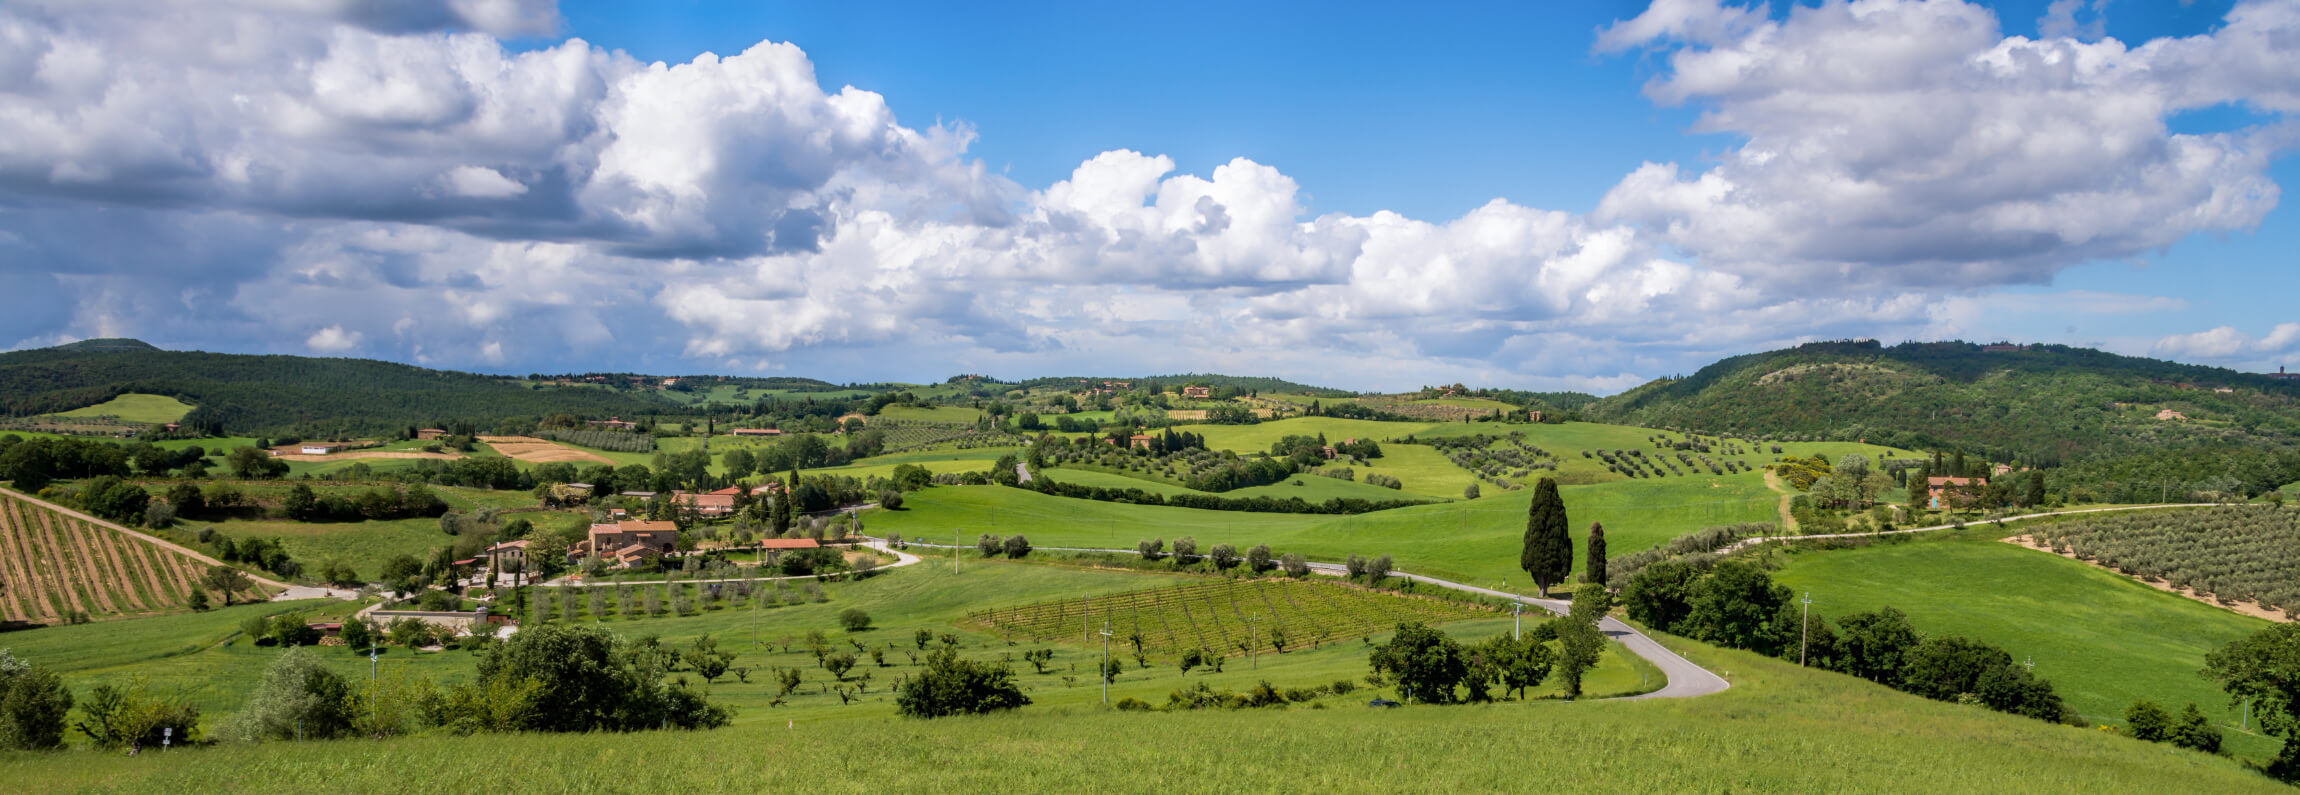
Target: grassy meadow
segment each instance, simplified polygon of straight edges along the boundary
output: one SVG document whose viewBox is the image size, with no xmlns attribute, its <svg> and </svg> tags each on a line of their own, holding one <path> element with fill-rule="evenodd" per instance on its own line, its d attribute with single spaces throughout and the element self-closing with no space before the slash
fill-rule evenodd
<svg viewBox="0 0 2300 795">
<path fill-rule="evenodd" d="M 1088 688 L 1037 689 L 1034 705 L 1005 714 L 925 721 L 869 716 L 854 722 L 778 710 L 718 732 L 406 739 L 223 747 L 135 757 L 78 753 L 0 755 L 0 778 L 71 790 L 305 792 L 317 781 L 336 789 L 441 792 L 498 789 L 573 791 L 755 791 L 763 781 L 810 791 L 857 792 L 890 790 L 1167 792 L 1175 790 L 1485 791 L 1536 786 L 1544 790 L 1627 792 L 1801 792 L 1832 791 L 2085 793 L 2147 791 L 2270 793 L 2291 791 L 2224 758 L 1910 696 L 1836 674 L 1811 671 L 1743 653 L 1673 641 L 1695 662 L 1725 673 L 1735 686 L 1722 694 L 1687 700 L 1527 702 L 1366 710 L 1364 690 L 1334 702 L 1259 711 L 1132 713 L 1096 709 Z M 1530 754 L 1512 746 L 1529 729 L 1553 742 Z"/>
<path fill-rule="evenodd" d="M 2223 725 L 2229 751 L 2258 759 L 2274 753 L 2276 741 L 2236 731 L 2239 715 L 2216 685 L 2198 675 L 2208 651 L 2269 626 L 2268 622 L 2192 601 L 2073 560 L 2000 542 L 2003 530 L 1978 527 L 1951 535 L 1851 549 L 1808 551 L 1780 555 L 1776 580 L 1812 598 L 1814 612 L 1831 618 L 1890 605 L 1907 613 L 1916 629 L 1929 635 L 1964 635 L 2003 647 L 2017 659 L 2034 659 L 2036 674 L 2053 682 L 2057 692 L 2092 724 L 2122 725 L 2124 708 L 2145 697 L 2175 710 L 2192 701 Z"/>
<path fill-rule="evenodd" d="M 89 418 L 110 417 L 127 424 L 150 425 L 178 422 L 195 407 L 168 396 L 133 393 L 125 393 L 101 403 L 52 415 L 67 418 Z"/>
</svg>

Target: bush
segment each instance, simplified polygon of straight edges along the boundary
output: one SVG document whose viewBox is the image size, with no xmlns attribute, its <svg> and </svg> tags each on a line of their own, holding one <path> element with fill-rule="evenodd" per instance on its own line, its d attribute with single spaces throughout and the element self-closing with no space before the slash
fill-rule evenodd
<svg viewBox="0 0 2300 795">
<path fill-rule="evenodd" d="M 48 750 L 62 747 L 65 722 L 73 702 L 71 693 L 55 673 L 29 665 L 0 648 L 0 749 L 21 750 Z"/>
<path fill-rule="evenodd" d="M 838 614 L 838 620 L 842 628 L 850 632 L 862 631 L 869 628 L 871 624 L 871 618 L 863 609 L 850 607 L 843 610 Z"/>
<path fill-rule="evenodd" d="M 911 717 L 932 718 L 963 714 L 980 714 L 1023 706 L 1032 703 L 1015 682 L 1012 670 L 1004 665 L 961 659 L 954 648 L 945 646 L 929 652 L 925 669 L 896 688 L 897 714 Z"/>
</svg>

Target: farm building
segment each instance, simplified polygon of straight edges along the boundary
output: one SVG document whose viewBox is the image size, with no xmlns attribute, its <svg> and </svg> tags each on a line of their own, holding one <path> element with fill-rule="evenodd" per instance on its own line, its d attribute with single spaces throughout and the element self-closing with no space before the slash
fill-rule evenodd
<svg viewBox="0 0 2300 795">
<path fill-rule="evenodd" d="M 300 446 L 301 453 L 305 455 L 325 455 L 334 453 L 343 449 L 343 445 L 331 443 L 305 443 Z"/>
<path fill-rule="evenodd" d="M 2188 419 L 2183 413 L 2170 409 L 2161 409 L 2155 416 L 2156 419 L 2163 421 L 2184 420 Z"/>
<path fill-rule="evenodd" d="M 523 564 L 526 551 L 532 542 L 525 539 L 511 541 L 495 544 L 483 550 L 490 561 L 490 569 L 501 570 L 505 564 Z"/>
<path fill-rule="evenodd" d="M 597 552 L 614 558 L 621 564 L 628 547 L 637 546 L 652 550 L 655 557 L 676 549 L 679 533 L 675 524 L 667 521 L 634 521 L 628 520 L 613 524 L 595 524 L 591 526 L 586 539 L 576 543 L 569 556 L 578 558 L 588 556 Z"/>
<path fill-rule="evenodd" d="M 758 497 L 775 494 L 780 494 L 785 487 L 780 481 L 770 480 L 761 485 L 750 489 L 750 496 Z"/>
<path fill-rule="evenodd" d="M 778 559 L 781 553 L 787 550 L 820 548 L 820 543 L 810 538 L 777 539 L 771 538 L 758 541 L 757 546 L 762 556 L 762 563 L 770 563 Z"/>
<path fill-rule="evenodd" d="M 443 429 L 434 428 L 418 429 L 415 436 L 419 440 L 437 440 L 443 438 L 448 435 L 447 431 Z"/>
<path fill-rule="evenodd" d="M 2300 380 L 2300 373 L 2287 373 L 2285 366 L 2280 366 L 2276 373 L 2266 374 L 2268 378 L 2283 380 Z"/>
<path fill-rule="evenodd" d="M 1947 506 L 1964 507 L 1972 500 L 1972 491 L 1981 485 L 1980 478 L 1950 477 L 1931 477 L 1927 479 L 1928 493 L 1928 509 L 1940 510 Z"/>
<path fill-rule="evenodd" d="M 605 420 L 588 420 L 586 424 L 598 427 L 612 429 L 631 430 L 637 428 L 636 423 L 620 420 L 619 415 Z"/>
<path fill-rule="evenodd" d="M 673 505 L 692 510 L 699 515 L 707 517 L 725 516 L 734 512 L 735 495 L 730 493 L 714 493 L 700 494 L 675 490 L 670 497 Z"/>
<path fill-rule="evenodd" d="M 624 497 L 645 500 L 654 498 L 657 492 L 647 491 L 633 491 L 624 491 L 619 493 L 619 496 Z"/>
<path fill-rule="evenodd" d="M 1130 446 L 1136 448 L 1142 448 L 1147 449 L 1150 445 L 1152 439 L 1151 435 L 1137 434 L 1129 437 Z"/>
<path fill-rule="evenodd" d="M 1183 388 L 1182 393 L 1183 397 L 1188 398 L 1210 398 L 1211 394 L 1211 388 L 1202 386 L 1188 386 Z"/>
<path fill-rule="evenodd" d="M 730 431 L 730 435 L 746 437 L 770 437 L 779 436 L 783 433 L 778 429 L 735 428 Z"/>
</svg>

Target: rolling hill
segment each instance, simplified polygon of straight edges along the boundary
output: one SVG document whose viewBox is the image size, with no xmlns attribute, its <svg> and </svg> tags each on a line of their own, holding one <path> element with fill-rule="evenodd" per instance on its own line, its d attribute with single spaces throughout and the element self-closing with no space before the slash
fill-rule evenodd
<svg viewBox="0 0 2300 795">
<path fill-rule="evenodd" d="M 2300 382 L 2057 345 L 1985 346 L 1961 342 L 1909 343 L 1887 347 L 1871 341 L 1813 343 L 1790 349 L 1725 358 L 1687 377 L 1660 379 L 1584 407 L 1590 419 L 1636 425 L 1794 438 L 1857 440 L 1915 449 L 1961 448 L 1994 458 L 2053 465 L 2172 449 L 2245 447 L 2300 448 Z"/>
<path fill-rule="evenodd" d="M 198 406 L 182 420 L 193 425 L 217 424 L 235 433 L 316 432 L 373 432 L 459 419 L 481 422 L 502 418 L 567 413 L 583 416 L 637 415 L 674 408 L 674 404 L 654 395 L 585 388 L 527 387 L 508 379 L 372 360 L 168 351 L 133 340 L 91 340 L 58 347 L 0 354 L 0 412 L 13 417 L 51 414 L 94 406 L 130 393 L 171 397 Z"/>
</svg>

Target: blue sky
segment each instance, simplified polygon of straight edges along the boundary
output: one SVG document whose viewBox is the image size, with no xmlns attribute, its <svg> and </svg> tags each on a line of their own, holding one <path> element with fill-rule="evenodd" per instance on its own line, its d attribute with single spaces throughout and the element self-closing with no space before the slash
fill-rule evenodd
<svg viewBox="0 0 2300 795">
<path fill-rule="evenodd" d="M 1738 353 L 1837 337 L 2053 341 L 2246 369 L 2300 366 L 2300 315 L 2284 295 L 2300 266 L 2300 218 L 2280 191 L 2300 182 L 2300 12 L 2293 1 L 1725 4 L 1712 2 L 1462 3 L 1407 10 L 1392 4 L 994 4 L 420 0 L 386 5 L 182 2 L 0 4 L 0 31 L 38 44 L 0 70 L 0 135 L 34 143 L 0 154 L 0 268 L 26 278 L 26 310 L 0 322 L 0 345 L 30 347 L 97 335 L 139 336 L 169 347 L 373 357 L 487 371 L 622 370 L 804 374 L 836 380 L 932 380 L 959 370 L 1009 375 L 1207 370 L 1264 373 L 1369 390 L 1445 381 L 1609 392 Z"/>
</svg>

